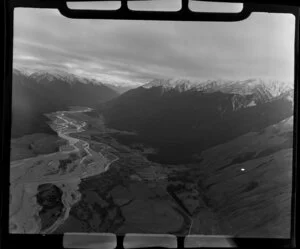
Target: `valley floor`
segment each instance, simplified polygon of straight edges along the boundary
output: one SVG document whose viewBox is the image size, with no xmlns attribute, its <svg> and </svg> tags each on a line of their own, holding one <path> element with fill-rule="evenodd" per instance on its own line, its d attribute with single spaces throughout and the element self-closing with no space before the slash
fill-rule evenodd
<svg viewBox="0 0 300 249">
<path fill-rule="evenodd" d="M 110 164 L 119 158 L 116 157 L 107 159 L 103 155 L 92 150 L 87 142 L 69 136 L 68 134 L 72 132 L 82 132 L 85 122 L 78 122 L 64 116 L 66 112 L 57 112 L 47 115 L 53 121 L 51 127 L 58 133 L 59 137 L 68 141 L 68 146 L 64 145 L 60 146 L 60 151 L 49 154 L 35 156 L 11 162 L 11 185 L 10 190 L 11 194 L 10 207 L 10 231 L 13 233 L 37 233 L 41 232 L 46 233 L 53 231 L 68 217 L 71 206 L 80 199 L 80 194 L 77 190 L 81 179 L 97 174 L 99 174 L 109 169 Z M 90 108 L 74 111 L 66 111 L 70 113 L 90 111 Z M 60 207 L 57 211 L 58 206 Z"/>
<path fill-rule="evenodd" d="M 11 167 L 12 182 L 11 225 L 11 231 L 24 233 L 109 232 L 120 234 L 129 233 L 169 233 L 179 235 L 195 234 L 214 235 L 230 235 L 241 237 L 289 238 L 291 214 L 292 150 L 293 117 L 258 132 L 248 133 L 229 142 L 209 149 L 197 155 L 199 162 L 179 165 L 169 165 L 150 162 L 141 151 L 121 144 L 114 138 L 113 133 L 123 132 L 107 128 L 101 118 L 92 117 L 80 109 L 48 115 L 52 122 L 52 128 L 57 131 L 61 138 L 68 140 L 68 146 L 62 146 L 60 152 L 12 162 Z"/>
</svg>

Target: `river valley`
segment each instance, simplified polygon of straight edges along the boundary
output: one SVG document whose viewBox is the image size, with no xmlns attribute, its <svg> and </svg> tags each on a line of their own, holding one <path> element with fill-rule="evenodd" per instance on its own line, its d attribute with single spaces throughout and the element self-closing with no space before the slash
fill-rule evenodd
<svg viewBox="0 0 300 249">
<path fill-rule="evenodd" d="M 85 122 L 79 122 L 68 117 L 64 114 L 92 111 L 90 108 L 84 108 L 77 110 L 61 111 L 49 114 L 48 116 L 52 121 L 51 128 L 56 131 L 59 137 L 68 141 L 67 145 L 61 146 L 59 152 L 48 154 L 11 162 L 11 169 L 10 190 L 11 194 L 10 207 L 10 233 L 48 233 L 54 230 L 68 218 L 69 213 L 71 206 L 81 198 L 77 188 L 82 179 L 95 175 L 100 174 L 108 169 L 111 163 L 119 159 L 118 158 L 108 159 L 103 156 L 100 152 L 96 152 L 90 148 L 87 142 L 71 136 L 68 134 L 84 131 Z M 39 189 L 47 184 L 50 186 L 57 186 L 62 192 L 61 200 L 62 210 L 57 213 L 58 216 L 55 222 L 50 226 L 43 230 L 39 213 L 42 209 L 37 200 L 37 194 Z"/>
</svg>

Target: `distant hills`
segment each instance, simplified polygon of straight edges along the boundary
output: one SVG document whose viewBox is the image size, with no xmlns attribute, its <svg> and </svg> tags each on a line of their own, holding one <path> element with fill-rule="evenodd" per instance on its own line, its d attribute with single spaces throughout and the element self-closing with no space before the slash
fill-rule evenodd
<svg viewBox="0 0 300 249">
<path fill-rule="evenodd" d="M 260 79 L 251 79 L 243 81 L 217 81 L 193 82 L 186 80 L 158 79 L 154 80 L 143 86 L 130 90 L 118 97 L 102 105 L 101 109 L 108 125 L 113 128 L 137 132 L 139 136 L 119 135 L 118 139 L 124 143 L 131 144 L 141 142 L 159 149 L 157 154 L 149 155 L 149 159 L 162 163 L 181 163 L 193 160 L 192 155 L 208 148 L 227 141 L 251 131 L 258 131 L 293 115 L 293 84 L 276 81 L 264 81 Z"/>
<path fill-rule="evenodd" d="M 64 110 L 71 106 L 82 106 L 95 107 L 101 103 L 117 97 L 119 93 L 105 85 L 97 81 L 79 77 L 72 74 L 62 72 L 56 73 L 52 73 L 41 71 L 30 74 L 20 70 L 15 69 L 13 72 L 13 86 L 12 121 L 12 137 L 16 137 L 28 134 L 40 132 L 52 133 L 53 132 L 47 124 L 47 118 L 42 114 L 58 110 Z"/>
</svg>

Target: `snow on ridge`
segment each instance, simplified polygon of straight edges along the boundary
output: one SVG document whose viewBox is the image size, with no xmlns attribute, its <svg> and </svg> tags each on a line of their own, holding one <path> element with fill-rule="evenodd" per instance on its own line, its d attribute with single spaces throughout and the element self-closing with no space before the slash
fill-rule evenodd
<svg viewBox="0 0 300 249">
<path fill-rule="evenodd" d="M 50 72 L 45 70 L 41 70 L 33 73 L 28 77 L 30 77 L 38 81 L 38 82 L 44 80 L 44 79 L 50 81 L 59 80 L 64 81 L 72 85 L 73 84 L 79 83 L 88 84 L 88 83 L 100 85 L 103 84 L 95 79 L 90 79 L 86 77 L 79 76 L 74 74 L 59 70 L 54 70 Z"/>
<path fill-rule="evenodd" d="M 192 78 L 168 78 L 164 79 L 162 78 L 154 79 L 145 84 L 127 81 L 118 82 L 113 80 L 103 79 L 99 79 L 95 76 L 94 78 L 73 74 L 59 69 L 43 70 L 36 70 L 30 73 L 30 70 L 18 67 L 14 67 L 14 73 L 24 74 L 29 77 L 35 78 L 37 81 L 48 80 L 48 81 L 61 80 L 68 82 L 70 84 L 80 83 L 89 84 L 87 83 L 93 84 L 120 87 L 128 86 L 129 87 L 136 87 L 140 86 L 144 88 L 158 87 L 162 87 L 167 90 L 175 89 L 181 92 L 190 90 L 195 91 L 209 92 L 220 91 L 225 93 L 229 93 L 245 95 L 252 94 L 264 95 L 266 94 L 271 97 L 276 97 L 294 88 L 293 82 L 286 82 L 277 80 L 269 79 L 252 78 L 244 80 L 237 80 L 217 79 L 203 80 Z"/>
<path fill-rule="evenodd" d="M 67 72 L 63 70 L 55 69 L 48 70 L 42 69 L 44 70 L 40 70 L 34 69 L 36 70 L 23 69 L 15 66 L 13 71 L 15 75 L 23 75 L 33 79 L 38 82 L 42 82 L 44 80 L 51 82 L 58 80 L 66 82 L 71 85 L 79 83 L 86 84 L 91 84 L 101 86 L 105 86 L 115 90 L 114 88 L 120 88 L 125 87 L 132 88 L 136 88 L 142 85 L 144 83 L 138 83 L 134 81 L 126 80 L 119 81 L 115 80 L 106 79 L 98 78 L 96 74 L 95 77 L 89 77 L 85 75 L 80 75 Z"/>
<path fill-rule="evenodd" d="M 13 69 L 13 73 L 18 74 L 16 75 L 20 75 L 29 76 L 30 74 L 30 72 L 29 72 L 25 69 L 21 67 L 14 67 Z"/>
<path fill-rule="evenodd" d="M 142 87 L 148 89 L 154 87 L 162 87 L 167 90 L 176 89 L 181 91 L 185 91 L 189 90 L 209 92 L 220 91 L 226 93 L 238 94 L 243 95 L 257 94 L 262 95 L 267 95 L 271 97 L 276 97 L 288 91 L 293 89 L 293 84 L 290 82 L 286 82 L 275 80 L 264 80 L 257 78 L 253 78 L 245 80 L 221 80 L 223 79 L 200 81 L 202 80 L 189 80 L 180 78 L 180 79 L 174 78 L 176 79 L 155 79 L 144 85 Z"/>
<path fill-rule="evenodd" d="M 141 86 L 144 88 L 159 87 L 163 87 L 166 89 L 179 88 L 183 88 L 187 90 L 191 89 L 199 84 L 199 82 L 190 80 L 189 79 L 179 78 L 170 78 L 168 79 L 155 79 L 144 85 Z"/>
</svg>

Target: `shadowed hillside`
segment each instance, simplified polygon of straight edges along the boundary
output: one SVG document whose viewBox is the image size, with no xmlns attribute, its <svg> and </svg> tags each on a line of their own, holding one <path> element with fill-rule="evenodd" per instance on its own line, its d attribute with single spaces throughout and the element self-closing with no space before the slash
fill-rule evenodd
<svg viewBox="0 0 300 249">
<path fill-rule="evenodd" d="M 59 110 L 66 110 L 70 106 L 87 106 L 92 107 L 96 106 L 100 103 L 118 96 L 118 93 L 104 85 L 100 84 L 96 84 L 92 81 L 85 80 L 67 75 L 53 75 L 49 73 L 36 73 L 28 76 L 17 70 L 14 70 L 13 79 L 13 90 L 12 113 L 12 137 L 18 137 L 26 134 L 37 133 L 39 132 L 44 133 L 55 134 L 53 130 L 47 124 L 48 120 L 43 114 Z"/>
<path fill-rule="evenodd" d="M 141 87 L 131 90 L 102 106 L 101 110 L 109 127 L 118 129 L 137 132 L 138 136 L 128 136 L 124 135 L 116 136 L 120 142 L 127 144 L 142 143 L 146 144 L 158 149 L 158 153 L 149 155 L 149 159 L 157 162 L 166 163 L 181 163 L 193 161 L 192 154 L 227 141 L 251 131 L 258 131 L 270 125 L 278 122 L 292 115 L 293 113 L 293 102 L 291 101 L 292 91 L 287 91 L 276 97 L 252 104 L 258 97 L 254 94 L 248 94 L 244 95 L 232 93 L 216 91 L 205 92 L 189 90 L 167 89 L 160 86 L 156 86 L 149 88 Z"/>
</svg>

